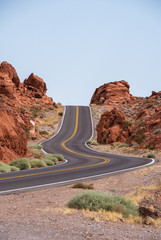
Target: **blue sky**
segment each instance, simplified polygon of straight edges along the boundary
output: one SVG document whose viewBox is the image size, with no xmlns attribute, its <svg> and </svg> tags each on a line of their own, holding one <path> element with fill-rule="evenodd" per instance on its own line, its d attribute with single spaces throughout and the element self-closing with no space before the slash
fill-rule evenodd
<svg viewBox="0 0 161 240">
<path fill-rule="evenodd" d="M 161 0 L 44 0 L 0 0 L 0 62 L 5 60 L 13 65 L 16 69 L 21 81 L 28 77 L 31 72 L 43 78 L 47 85 L 48 90 L 47 94 L 52 97 L 54 101 L 59 102 L 65 105 L 88 105 L 95 89 L 105 83 L 113 81 L 125 80 L 129 82 L 131 93 L 136 96 L 149 96 L 152 90 L 157 91 L 161 90 Z"/>
</svg>

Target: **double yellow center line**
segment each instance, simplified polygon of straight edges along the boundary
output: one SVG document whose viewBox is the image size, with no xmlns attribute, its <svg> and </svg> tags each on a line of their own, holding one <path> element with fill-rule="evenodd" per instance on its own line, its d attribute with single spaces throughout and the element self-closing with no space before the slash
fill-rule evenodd
<svg viewBox="0 0 161 240">
<path fill-rule="evenodd" d="M 78 128 L 79 111 L 79 109 L 77 105 L 76 108 L 76 118 L 74 131 L 72 135 L 67 139 L 61 143 L 61 146 L 66 150 L 69 152 L 73 153 L 77 155 L 84 156 L 90 158 L 101 159 L 104 161 L 94 164 L 88 165 L 76 167 L 64 169 L 57 170 L 45 172 L 29 174 L 25 175 L 16 176 L 4 178 L 0 178 L 0 181 L 5 180 L 21 178 L 26 178 L 26 177 L 42 175 L 54 173 L 59 172 L 63 172 L 73 170 L 84 168 L 92 167 L 95 166 L 107 163 L 111 160 L 110 159 L 96 156 L 88 155 L 76 152 L 68 148 L 65 144 L 71 140 L 72 139 L 73 139 L 77 132 Z"/>
</svg>

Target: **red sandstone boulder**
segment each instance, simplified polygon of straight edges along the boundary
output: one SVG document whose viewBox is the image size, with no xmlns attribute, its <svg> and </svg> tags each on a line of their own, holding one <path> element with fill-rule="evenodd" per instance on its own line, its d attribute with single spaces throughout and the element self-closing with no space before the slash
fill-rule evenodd
<svg viewBox="0 0 161 240">
<path fill-rule="evenodd" d="M 123 81 L 117 81 L 108 83 L 103 85 L 96 89 L 93 95 L 91 100 L 91 104 L 109 104 L 110 102 L 114 102 L 123 101 L 126 97 L 126 99 L 130 99 L 131 98 L 131 94 L 129 93 L 129 89 L 130 87 L 128 83 L 126 81 L 122 80 Z"/>
<path fill-rule="evenodd" d="M 15 69 L 12 65 L 5 61 L 1 63 L 0 68 L 0 73 L 3 73 L 8 75 L 8 76 L 14 84 L 16 88 L 18 88 L 20 83 L 20 80 Z"/>
<path fill-rule="evenodd" d="M 110 111 L 107 111 L 101 115 L 101 118 L 96 128 L 97 132 L 97 141 L 100 143 L 104 143 L 106 144 L 116 142 L 127 142 L 131 134 L 131 128 L 125 124 L 125 116 L 122 112 L 115 108 Z"/>
<path fill-rule="evenodd" d="M 47 88 L 46 89 L 46 84 L 43 80 L 43 79 L 37 76 L 32 73 L 28 78 L 29 79 L 25 79 L 24 84 L 25 87 L 32 92 L 33 96 L 36 98 L 41 98 L 46 94 Z"/>
</svg>

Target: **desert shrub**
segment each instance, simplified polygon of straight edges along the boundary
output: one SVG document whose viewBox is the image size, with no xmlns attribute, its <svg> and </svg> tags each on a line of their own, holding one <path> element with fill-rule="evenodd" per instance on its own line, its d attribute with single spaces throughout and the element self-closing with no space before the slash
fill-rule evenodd
<svg viewBox="0 0 161 240">
<path fill-rule="evenodd" d="M 46 162 L 40 159 L 30 158 L 32 159 L 29 159 L 31 167 L 31 168 L 35 168 L 46 167 L 47 166 Z"/>
<path fill-rule="evenodd" d="M 119 148 L 126 147 L 127 146 L 126 143 L 123 143 L 119 145 Z"/>
<path fill-rule="evenodd" d="M 116 192 L 118 190 L 115 188 L 110 189 L 111 192 Z"/>
<path fill-rule="evenodd" d="M 4 166 L 0 166 L 0 172 L 10 172 L 10 168 L 9 170 L 8 168 Z"/>
<path fill-rule="evenodd" d="M 144 141 L 145 137 L 144 129 L 142 129 L 140 128 L 137 134 L 139 136 L 135 139 L 135 143 L 136 141 L 139 145 L 140 144 Z"/>
<path fill-rule="evenodd" d="M 30 107 L 31 114 L 32 112 L 32 117 L 36 118 L 39 114 L 41 109 L 37 107 L 32 107 L 31 109 Z"/>
<path fill-rule="evenodd" d="M 136 138 L 135 141 L 136 143 L 141 144 L 144 140 L 144 138 L 140 137 Z"/>
<path fill-rule="evenodd" d="M 5 102 L 4 99 L 0 99 L 0 102 L 3 102 L 1 103 Z"/>
<path fill-rule="evenodd" d="M 89 140 L 85 143 L 90 144 L 91 144 L 91 141 Z"/>
<path fill-rule="evenodd" d="M 151 142 L 153 143 L 149 143 L 148 146 L 147 144 L 145 148 L 147 149 L 154 150 L 156 147 L 155 142 Z"/>
<path fill-rule="evenodd" d="M 20 170 L 24 170 L 32 168 L 31 167 L 30 162 L 28 158 L 22 158 L 14 160 L 8 165 L 13 166 L 14 166 L 20 169 Z"/>
<path fill-rule="evenodd" d="M 63 116 L 63 112 L 59 112 L 58 114 L 59 116 Z"/>
<path fill-rule="evenodd" d="M 88 209 L 92 211 L 97 211 L 100 209 L 108 211 L 113 211 L 117 212 L 122 213 L 124 217 L 128 217 L 129 215 L 136 216 L 138 215 L 138 207 L 130 200 L 125 199 L 125 197 L 119 195 L 107 194 L 102 192 L 92 191 L 87 191 L 89 192 L 84 192 L 71 199 L 67 204 L 67 206 L 70 208 L 83 209 Z"/>
<path fill-rule="evenodd" d="M 41 157 L 42 154 L 39 149 L 33 148 L 33 146 L 30 150 L 33 155 L 37 158 Z"/>
<path fill-rule="evenodd" d="M 61 154 L 51 154 L 59 160 L 57 161 L 64 161 L 64 156 Z"/>
<path fill-rule="evenodd" d="M 128 120 L 125 120 L 125 127 L 131 127 L 132 126 L 132 122 Z"/>
<path fill-rule="evenodd" d="M 39 131 L 39 134 L 42 135 L 47 135 L 50 134 L 46 131 Z"/>
<path fill-rule="evenodd" d="M 10 166 L 10 170 L 13 171 L 19 171 L 20 169 L 14 166 Z"/>
<path fill-rule="evenodd" d="M 26 111 L 23 107 L 19 107 L 19 110 L 23 115 Z"/>
<path fill-rule="evenodd" d="M 151 153 L 147 155 L 147 158 L 155 158 L 155 154 Z"/>
<path fill-rule="evenodd" d="M 92 182 L 91 184 L 84 184 L 81 182 L 77 182 L 79 183 L 74 184 L 72 188 L 76 188 L 89 189 L 94 189 Z"/>
<path fill-rule="evenodd" d="M 48 165 L 46 166 L 50 166 L 54 165 L 54 162 L 52 160 L 48 159 L 41 159 Z"/>
<path fill-rule="evenodd" d="M 91 145 L 96 145 L 96 146 L 100 144 L 97 142 L 91 142 Z"/>
<path fill-rule="evenodd" d="M 51 160 L 54 164 L 57 164 L 58 162 L 58 158 L 53 154 L 46 154 L 42 157 L 45 159 Z"/>
<path fill-rule="evenodd" d="M 11 171 L 10 166 L 2 162 L 0 162 L 0 172 L 10 172 Z"/>
<path fill-rule="evenodd" d="M 38 138 L 35 137 L 31 137 L 31 140 L 36 140 Z"/>
<path fill-rule="evenodd" d="M 30 129 L 27 125 L 23 125 L 22 127 L 26 133 L 29 133 Z"/>
<path fill-rule="evenodd" d="M 42 146 L 40 145 L 33 145 L 32 148 L 38 149 L 42 149 Z"/>
</svg>

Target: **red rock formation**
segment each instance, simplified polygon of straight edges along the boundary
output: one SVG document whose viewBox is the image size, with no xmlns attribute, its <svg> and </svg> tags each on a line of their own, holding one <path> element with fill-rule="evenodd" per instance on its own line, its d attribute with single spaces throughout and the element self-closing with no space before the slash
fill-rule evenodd
<svg viewBox="0 0 161 240">
<path fill-rule="evenodd" d="M 107 144 L 115 142 L 125 142 L 129 141 L 129 138 L 131 134 L 131 129 L 126 123 L 125 119 L 126 119 L 124 114 L 120 111 L 117 109 L 115 108 L 110 111 L 105 111 L 107 112 L 103 113 L 99 122 L 96 129 L 97 131 L 97 140 L 99 143 L 103 143 Z"/>
<path fill-rule="evenodd" d="M 0 68 L 0 73 L 4 73 L 8 75 L 8 76 L 15 85 L 16 88 L 18 88 L 20 83 L 20 80 L 15 69 L 12 65 L 5 61 L 1 63 Z"/>
<path fill-rule="evenodd" d="M 91 104 L 109 104 L 115 102 L 121 101 L 125 99 L 125 98 L 129 100 L 131 97 L 129 90 L 130 86 L 129 85 L 126 81 L 122 80 L 123 81 L 118 81 L 112 82 L 105 84 L 102 86 L 96 89 L 93 95 L 91 100 Z"/>
<path fill-rule="evenodd" d="M 14 159 L 20 157 L 25 156 L 27 149 L 27 138 L 31 129 L 34 134 L 33 127 L 34 120 L 31 116 L 31 112 L 30 109 L 35 108 L 41 109 L 44 106 L 54 106 L 53 99 L 46 96 L 46 85 L 44 81 L 36 75 L 32 74 L 26 79 L 24 83 L 20 83 L 20 81 L 15 69 L 12 66 L 12 65 L 6 62 L 2 62 L 0 66 L 0 129 L 0 161 L 9 162 Z"/>
<path fill-rule="evenodd" d="M 26 154 L 27 150 L 27 137 L 26 133 L 23 128 L 24 124 L 24 123 L 14 108 L 10 107 L 5 104 L 1 104 L 0 109 L 0 156 L 0 160 L 7 163 L 11 161 L 12 159 L 17 158 Z"/>
<path fill-rule="evenodd" d="M 25 79 L 24 84 L 24 85 L 28 90 L 32 91 L 34 97 L 38 98 L 42 98 L 46 93 L 47 89 L 46 87 L 46 83 L 43 81 L 44 80 L 40 78 L 32 73 L 28 78 L 29 79 Z"/>
<path fill-rule="evenodd" d="M 153 91 L 151 96 L 145 98 L 137 97 L 133 97 L 129 92 L 129 84 L 123 80 L 119 82 L 114 82 L 105 84 L 101 87 L 97 88 L 91 100 L 91 104 L 96 104 L 101 105 L 103 109 L 107 109 L 107 112 L 102 114 L 101 118 L 97 127 L 97 131 L 98 141 L 102 143 L 110 143 L 119 141 L 128 143 L 133 142 L 137 142 L 139 148 L 147 148 L 151 149 L 155 148 L 160 149 L 161 147 L 161 92 L 155 92 Z M 120 116 L 122 114 L 126 122 L 131 122 L 132 127 L 125 131 L 123 124 L 116 124 L 116 121 L 113 121 L 114 118 Z M 112 107 L 120 111 L 113 113 Z M 106 142 L 104 139 L 106 134 Z"/>
</svg>

